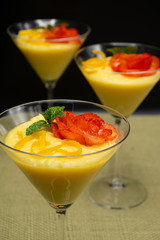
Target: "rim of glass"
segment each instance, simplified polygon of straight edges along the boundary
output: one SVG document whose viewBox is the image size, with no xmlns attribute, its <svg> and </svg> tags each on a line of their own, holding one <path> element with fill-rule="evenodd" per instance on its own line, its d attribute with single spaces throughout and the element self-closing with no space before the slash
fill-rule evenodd
<svg viewBox="0 0 160 240">
<path fill-rule="evenodd" d="M 51 18 L 46 18 L 42 19 L 35 19 L 18 22 L 16 22 L 14 23 L 9 25 L 6 30 L 9 36 L 14 37 L 18 37 L 19 39 L 32 41 L 47 42 L 62 42 L 67 41 L 76 40 L 80 38 L 84 38 L 82 37 L 85 36 L 89 35 L 91 31 L 91 27 L 89 25 L 76 21 L 69 20 L 65 19 Z M 11 30 L 11 27 L 15 26 L 22 23 L 31 23 L 35 21 L 52 21 L 50 20 L 60 21 L 64 22 L 73 23 L 78 25 L 85 26 L 87 30 L 83 33 L 82 34 L 78 34 L 78 36 L 72 37 L 62 38 L 50 39 L 46 41 L 46 39 L 35 39 L 23 37 L 19 37 L 17 33 L 11 33 L 10 28 Z"/>
<path fill-rule="evenodd" d="M 23 107 L 29 105 L 38 103 L 39 104 L 43 103 L 58 102 L 63 102 L 65 101 L 67 103 L 71 102 L 74 103 L 78 102 L 79 103 L 85 103 L 93 105 L 91 106 L 96 106 L 104 109 L 112 111 L 123 119 L 128 125 L 128 130 L 125 136 L 117 143 L 109 147 L 95 152 L 83 154 L 77 155 L 58 156 L 52 155 L 45 155 L 35 154 L 19 150 L 9 146 L 0 140 L 0 144 L 9 149 L 15 152 L 17 152 L 28 155 L 40 157 L 49 158 L 70 158 L 81 157 L 98 154 L 99 153 L 107 151 L 117 146 L 123 142 L 127 137 L 129 134 L 130 130 L 130 126 L 129 122 L 122 114 L 115 110 L 111 108 L 104 105 L 87 101 L 71 99 L 55 99 L 53 100 L 46 100 L 34 101 L 18 105 L 14 107 L 8 109 L 0 113 L 0 118 L 2 118 L 4 114 L 13 109 L 13 110 L 17 108 Z"/>
<path fill-rule="evenodd" d="M 89 45 L 86 46 L 77 50 L 74 56 L 75 62 L 79 65 L 83 67 L 84 65 L 78 60 L 79 54 L 86 50 L 95 46 L 96 47 L 102 45 L 107 45 L 111 47 L 128 46 L 141 46 L 150 48 L 156 50 L 160 52 L 160 48 L 147 44 L 131 42 L 103 42 L 105 43 L 100 43 Z M 143 74 L 155 72 L 159 70 L 160 70 L 160 67 L 155 70 L 140 71 L 136 72 L 125 72 L 109 71 L 101 69 L 93 68 L 94 67 L 89 67 L 85 66 L 85 68 L 89 68 L 88 69 L 101 72 L 112 73 L 124 75 L 131 77 L 137 74 Z M 137 76 L 140 77 L 142 76 Z M 93 49 L 92 50 L 93 52 Z M 130 75 L 132 76 L 129 76 Z"/>
</svg>

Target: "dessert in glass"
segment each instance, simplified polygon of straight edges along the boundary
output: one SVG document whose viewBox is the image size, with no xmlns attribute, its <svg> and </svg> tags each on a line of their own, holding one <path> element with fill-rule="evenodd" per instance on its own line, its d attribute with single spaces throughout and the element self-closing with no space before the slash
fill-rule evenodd
<svg viewBox="0 0 160 240">
<path fill-rule="evenodd" d="M 55 19 L 34 19 L 36 20 L 25 21 L 16 23 L 11 25 L 7 28 L 7 32 L 17 47 L 21 52 L 42 81 L 47 90 L 47 98 L 50 99 L 54 97 L 54 90 L 57 82 L 60 78 L 70 63 L 76 50 L 82 45 L 88 36 L 91 30 L 89 26 L 84 24 L 72 21 L 67 20 Z"/>
<path fill-rule="evenodd" d="M 0 145 L 8 155 L 22 171 L 35 187 L 47 201 L 51 207 L 55 209 L 58 217 L 57 234 L 59 240 L 64 239 L 63 228 L 64 230 L 64 218 L 67 208 L 71 206 L 86 187 L 93 179 L 97 173 L 111 157 L 128 136 L 130 129 L 129 123 L 125 117 L 116 111 L 112 109 L 102 105 L 89 102 L 74 100 L 43 100 L 20 105 L 10 109 L 0 114 Z M 119 126 L 115 123 L 121 119 Z M 92 125 L 92 131 L 90 128 Z"/>
<path fill-rule="evenodd" d="M 123 114 L 127 118 L 133 113 L 146 97 L 159 80 L 160 76 L 160 50 L 159 48 L 147 45 L 135 43 L 118 43 L 106 43 L 91 45 L 78 50 L 75 56 L 75 60 L 81 72 L 103 104 L 115 109 Z M 145 187 L 139 182 L 127 177 L 122 177 L 117 170 L 115 176 L 113 177 L 101 179 L 94 183 L 89 190 L 89 196 L 92 201 L 107 208 L 123 209 L 137 206 L 145 200 L 147 195 Z M 117 164 L 115 159 L 115 169 L 117 169 Z M 117 158 L 117 154 L 116 152 L 115 158 Z"/>
</svg>

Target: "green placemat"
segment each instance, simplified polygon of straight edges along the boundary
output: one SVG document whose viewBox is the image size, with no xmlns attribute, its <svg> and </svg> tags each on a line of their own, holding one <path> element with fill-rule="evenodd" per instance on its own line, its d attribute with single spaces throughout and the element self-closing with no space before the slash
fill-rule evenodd
<svg viewBox="0 0 160 240">
<path fill-rule="evenodd" d="M 160 240 L 160 229 L 159 225 L 160 221 L 160 115 L 135 115 L 129 118 L 131 125 L 131 132 L 126 142 L 120 150 L 120 157 L 119 164 L 123 175 L 129 176 L 142 182 L 146 187 L 148 194 L 147 200 L 139 206 L 128 210 L 117 210 L 105 209 L 90 202 L 85 191 L 80 197 L 74 205 L 67 211 L 66 219 L 65 240 L 101 240 Z M 57 239 L 56 230 L 56 215 L 54 210 L 49 207 L 45 200 L 40 195 L 16 166 L 5 154 L 3 150 L 0 150 L 0 240 L 48 240 Z M 111 175 L 113 168 L 111 160 L 96 177 L 98 178 L 102 176 Z"/>
</svg>

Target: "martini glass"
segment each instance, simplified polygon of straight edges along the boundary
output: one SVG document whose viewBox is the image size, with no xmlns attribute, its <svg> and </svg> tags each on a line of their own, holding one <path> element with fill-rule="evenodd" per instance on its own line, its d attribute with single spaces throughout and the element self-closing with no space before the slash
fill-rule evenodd
<svg viewBox="0 0 160 240">
<path fill-rule="evenodd" d="M 75 60 L 80 70 L 102 103 L 119 111 L 127 118 L 132 114 L 146 97 L 158 81 L 160 77 L 160 69 L 149 71 L 138 72 L 138 76 L 136 72 L 125 73 L 115 72 L 109 66 L 109 58 L 108 58 L 107 69 L 98 68 L 94 67 L 94 58 L 92 62 L 93 66 L 88 66 L 83 62 L 91 58 L 97 57 L 99 58 L 111 57 L 112 53 L 106 49 L 113 48 L 135 47 L 138 49 L 138 53 L 143 53 L 145 52 L 155 56 L 160 57 L 160 49 L 147 45 L 135 43 L 118 43 L 106 43 L 91 45 L 78 50 L 75 55 Z M 100 179 L 92 184 L 88 191 L 89 197 L 93 202 L 107 208 L 124 209 L 135 207 L 145 201 L 147 195 L 145 187 L 139 182 L 133 179 L 127 177 L 121 176 L 117 163 L 118 155 L 117 157 L 118 151 L 114 156 L 114 177 Z M 104 57 L 102 53 L 106 55 Z"/>
<path fill-rule="evenodd" d="M 83 44 L 90 32 L 90 27 L 84 24 L 72 21 L 67 20 L 55 19 L 34 19 L 36 20 L 25 21 L 16 23 L 11 25 L 7 28 L 7 32 L 17 47 L 28 61 L 43 83 L 47 91 L 47 98 L 50 99 L 54 97 L 54 90 L 57 82 L 60 78 L 70 63 L 76 50 Z M 40 38 L 37 34 L 27 37 L 22 36 L 24 35 L 18 35 L 19 30 L 40 29 L 37 31 L 42 31 L 41 27 L 54 27 L 62 25 L 60 24 L 65 24 L 67 28 L 74 28 L 78 30 L 78 35 L 73 37 L 51 39 L 47 39 Z"/>
<path fill-rule="evenodd" d="M 58 217 L 57 235 L 58 234 L 57 239 L 62 240 L 64 239 L 63 228 L 64 230 L 64 221 L 66 209 L 72 205 L 87 185 L 90 183 L 97 173 L 111 157 L 127 137 L 129 133 L 130 129 L 128 121 L 119 113 L 108 107 L 94 103 L 75 100 L 44 100 L 24 104 L 10 109 L 0 114 L 0 145 L 5 150 L 8 155 L 24 173 L 26 176 L 47 201 L 51 207 L 55 209 Z M 43 112 L 47 109 L 48 105 L 53 106 L 65 106 L 65 111 L 71 111 L 77 114 L 84 113 L 90 111 L 97 114 L 107 122 L 114 125 L 117 129 L 118 133 L 118 137 L 115 142 L 107 147 L 98 149 L 93 148 L 92 151 L 86 152 L 85 154 L 61 156 L 53 155 L 40 155 L 18 150 L 6 144 L 6 135 L 14 128 L 20 124 L 25 122 Z M 119 126 L 115 123 L 120 120 L 121 120 Z"/>
</svg>

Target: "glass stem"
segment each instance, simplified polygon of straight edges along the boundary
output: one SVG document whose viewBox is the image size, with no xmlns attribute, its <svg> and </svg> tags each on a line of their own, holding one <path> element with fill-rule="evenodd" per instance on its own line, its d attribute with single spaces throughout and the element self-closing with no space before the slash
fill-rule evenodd
<svg viewBox="0 0 160 240">
<path fill-rule="evenodd" d="M 45 87 L 47 91 L 47 99 L 53 99 L 54 97 L 54 90 L 56 85 L 55 82 L 51 81 L 46 81 L 45 83 Z"/>
<path fill-rule="evenodd" d="M 66 209 L 62 209 L 64 210 L 56 210 L 57 220 L 57 239 L 60 240 L 64 240 L 64 235 L 65 221 Z"/>
<path fill-rule="evenodd" d="M 113 171 L 113 177 L 112 181 L 111 186 L 115 188 L 123 188 L 124 186 L 122 181 L 121 178 L 120 170 L 119 165 L 119 153 L 120 149 L 119 148 L 117 152 L 116 150 L 116 152 L 113 157 L 114 157 L 114 159 L 113 164 L 114 162 Z M 116 123 L 117 127 L 115 128 L 119 128 L 121 123 L 121 120 L 120 119 L 116 119 Z"/>
<path fill-rule="evenodd" d="M 114 162 L 113 170 L 113 174 L 112 185 L 113 187 L 117 187 L 121 185 L 122 184 L 121 181 L 119 168 L 118 163 L 119 159 L 118 158 L 118 153 L 119 149 L 115 154 L 114 157 L 114 159 L 113 164 Z"/>
</svg>

